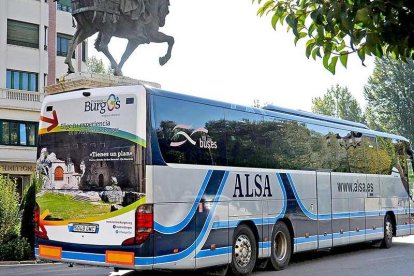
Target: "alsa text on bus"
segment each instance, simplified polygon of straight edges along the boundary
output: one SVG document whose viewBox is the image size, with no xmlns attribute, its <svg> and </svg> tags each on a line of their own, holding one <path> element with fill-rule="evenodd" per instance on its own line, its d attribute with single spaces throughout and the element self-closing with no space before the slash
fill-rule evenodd
<svg viewBox="0 0 414 276">
<path fill-rule="evenodd" d="M 270 185 L 270 179 L 268 174 L 263 176 L 259 174 L 254 175 L 246 174 L 242 176 L 240 174 L 236 174 L 235 181 L 235 185 L 233 197 L 272 197 Z"/>
</svg>

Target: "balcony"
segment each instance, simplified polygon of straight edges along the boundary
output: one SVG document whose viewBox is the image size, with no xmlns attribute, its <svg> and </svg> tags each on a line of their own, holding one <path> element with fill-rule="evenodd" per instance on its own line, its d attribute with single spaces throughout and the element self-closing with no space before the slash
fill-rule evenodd
<svg viewBox="0 0 414 276">
<path fill-rule="evenodd" d="M 0 88 L 0 108 L 16 109 L 25 110 L 36 111 L 40 111 L 42 102 L 46 94 L 37 92 L 8 89 Z"/>
</svg>

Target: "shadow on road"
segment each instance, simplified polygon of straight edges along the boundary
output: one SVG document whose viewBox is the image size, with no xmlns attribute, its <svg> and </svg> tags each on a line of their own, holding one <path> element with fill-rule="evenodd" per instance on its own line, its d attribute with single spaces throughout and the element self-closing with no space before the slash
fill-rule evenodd
<svg viewBox="0 0 414 276">
<path fill-rule="evenodd" d="M 381 250 L 388 250 L 386 249 L 380 249 L 379 247 L 367 242 L 367 243 L 356 244 L 344 246 L 324 251 L 311 251 L 302 253 L 298 253 L 293 256 L 290 263 L 293 266 L 309 262 L 320 260 L 326 258 L 345 257 L 350 254 L 361 254 L 368 253 L 372 251 Z M 181 271 L 177 272 L 159 271 L 137 272 L 130 272 L 122 275 L 127 276 L 143 276 L 166 275 L 194 275 L 195 273 L 201 275 L 208 275 L 204 271 L 200 271 Z M 414 248 L 414 243 L 398 242 L 394 241 L 392 250 L 395 249 L 400 250 L 406 248 Z M 271 271 L 268 265 L 266 269 L 259 271 Z"/>
</svg>

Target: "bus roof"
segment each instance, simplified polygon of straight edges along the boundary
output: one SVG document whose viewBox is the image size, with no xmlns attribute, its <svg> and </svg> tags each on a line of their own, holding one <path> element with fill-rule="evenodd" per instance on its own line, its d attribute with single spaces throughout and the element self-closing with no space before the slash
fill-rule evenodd
<svg viewBox="0 0 414 276">
<path fill-rule="evenodd" d="M 386 133 L 369 129 L 365 124 L 344 120 L 324 115 L 317 114 L 309 112 L 296 110 L 280 107 L 273 105 L 269 105 L 263 108 L 257 108 L 234 104 L 208 99 L 158 89 L 147 87 L 147 89 L 151 94 L 182 100 L 214 106 L 221 107 L 228 109 L 236 110 L 268 116 L 277 117 L 283 119 L 292 120 L 329 127 L 360 132 L 368 135 L 372 135 L 410 142 L 405 137 L 398 135 Z"/>
</svg>

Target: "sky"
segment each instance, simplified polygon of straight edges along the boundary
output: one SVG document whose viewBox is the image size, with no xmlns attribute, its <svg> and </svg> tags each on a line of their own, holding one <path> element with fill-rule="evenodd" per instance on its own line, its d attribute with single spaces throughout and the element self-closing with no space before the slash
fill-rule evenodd
<svg viewBox="0 0 414 276">
<path fill-rule="evenodd" d="M 295 47 L 293 42 L 294 36 L 281 27 L 274 31 L 270 22 L 270 17 L 261 18 L 255 15 L 258 7 L 249 0 L 170 0 L 171 4 L 165 27 L 159 30 L 174 37 L 175 41 L 171 60 L 164 66 L 159 65 L 158 58 L 166 53 L 167 43 L 140 45 L 123 68 L 124 75 L 132 78 L 159 83 L 166 90 L 232 103 L 251 106 L 256 98 L 262 103 L 272 103 L 279 106 L 310 111 L 312 104 L 312 98 L 322 96 L 330 86 L 337 84 L 347 87 L 364 108 L 363 88 L 373 70 L 373 59 L 368 59 L 363 67 L 356 54 L 349 57 L 347 70 L 338 62 L 336 75 L 333 75 L 323 67 L 321 60 L 306 59 L 304 42 Z M 121 39 L 113 38 L 109 46 L 111 52 L 118 61 L 121 57 L 127 42 Z M 93 48 L 95 37 L 89 41 L 89 56 L 101 57 L 105 61 L 104 56 Z"/>
</svg>

